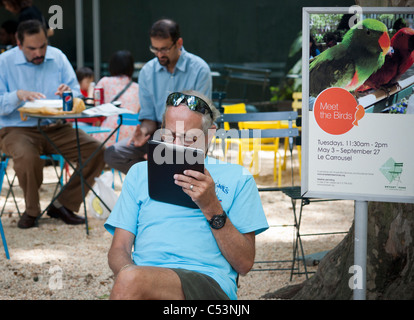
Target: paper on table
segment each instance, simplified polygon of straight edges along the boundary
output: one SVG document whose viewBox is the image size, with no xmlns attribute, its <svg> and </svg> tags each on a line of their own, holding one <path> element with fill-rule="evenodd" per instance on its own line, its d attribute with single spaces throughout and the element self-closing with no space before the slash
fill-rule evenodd
<svg viewBox="0 0 414 320">
<path fill-rule="evenodd" d="M 83 114 L 92 115 L 107 116 L 123 114 L 127 113 L 132 114 L 133 114 L 133 112 L 127 109 L 123 108 L 119 108 L 110 103 L 106 103 L 98 106 L 87 109 L 82 112 Z"/>
<path fill-rule="evenodd" d="M 24 104 L 23 107 L 28 108 L 41 108 L 45 107 L 50 108 L 63 108 L 63 104 L 62 99 L 58 99 L 50 100 L 44 99 L 46 100 L 39 100 L 29 101 Z"/>
</svg>

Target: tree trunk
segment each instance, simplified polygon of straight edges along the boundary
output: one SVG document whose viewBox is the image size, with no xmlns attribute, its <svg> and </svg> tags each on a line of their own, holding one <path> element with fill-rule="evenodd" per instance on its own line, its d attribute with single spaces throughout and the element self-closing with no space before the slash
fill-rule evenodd
<svg viewBox="0 0 414 320">
<path fill-rule="evenodd" d="M 414 234 L 414 204 L 409 204 L 374 202 L 370 202 L 368 208 L 368 229 L 366 298 L 370 300 L 381 299 L 414 299 L 414 248 L 413 244 Z M 354 263 L 354 228 L 353 226 L 340 244 L 329 252 L 320 263 L 317 272 L 302 284 L 281 289 L 262 297 L 267 298 L 300 299 L 343 299 L 347 300 L 353 298 L 353 292 L 350 286 L 351 279 L 354 274 L 350 272 L 350 268 Z"/>
</svg>

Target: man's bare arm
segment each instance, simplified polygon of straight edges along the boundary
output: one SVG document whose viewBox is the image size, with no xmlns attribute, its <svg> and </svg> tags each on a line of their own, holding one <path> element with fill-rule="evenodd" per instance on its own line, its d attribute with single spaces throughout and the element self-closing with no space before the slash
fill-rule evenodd
<svg viewBox="0 0 414 320">
<path fill-rule="evenodd" d="M 134 243 L 135 236 L 131 233 L 125 230 L 116 227 L 114 234 L 112 242 L 110 249 L 108 253 L 108 262 L 109 266 L 116 276 L 118 274 L 122 267 L 133 263 L 131 256 L 133 243 Z"/>
</svg>

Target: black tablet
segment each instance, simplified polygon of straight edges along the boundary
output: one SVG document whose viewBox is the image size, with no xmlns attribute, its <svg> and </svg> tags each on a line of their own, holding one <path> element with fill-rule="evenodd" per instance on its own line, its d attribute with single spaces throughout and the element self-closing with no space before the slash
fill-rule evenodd
<svg viewBox="0 0 414 320">
<path fill-rule="evenodd" d="M 148 141 L 148 184 L 149 196 L 153 199 L 159 201 L 192 208 L 199 208 L 183 190 L 181 186 L 176 185 L 173 178 L 174 174 L 182 174 L 186 170 L 191 170 L 204 172 L 204 160 L 205 156 L 203 150 L 152 140 Z"/>
</svg>

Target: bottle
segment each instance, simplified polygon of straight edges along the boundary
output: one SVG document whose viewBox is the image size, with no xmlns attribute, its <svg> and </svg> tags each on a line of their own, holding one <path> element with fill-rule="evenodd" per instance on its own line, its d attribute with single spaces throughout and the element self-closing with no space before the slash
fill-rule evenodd
<svg viewBox="0 0 414 320">
<path fill-rule="evenodd" d="M 95 82 L 91 82 L 88 89 L 87 93 L 87 95 L 88 93 L 87 98 L 91 98 L 92 100 L 94 98 L 94 94 Z"/>
</svg>

